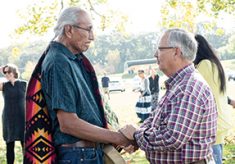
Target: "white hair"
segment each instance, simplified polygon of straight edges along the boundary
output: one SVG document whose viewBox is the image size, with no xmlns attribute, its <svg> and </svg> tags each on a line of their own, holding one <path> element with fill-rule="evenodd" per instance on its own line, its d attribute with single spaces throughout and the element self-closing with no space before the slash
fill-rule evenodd
<svg viewBox="0 0 235 164">
<path fill-rule="evenodd" d="M 197 47 L 197 41 L 195 39 L 193 34 L 186 31 L 182 29 L 174 28 L 175 29 L 170 29 L 165 32 L 165 34 L 168 34 L 168 36 L 167 40 L 168 46 L 173 47 L 179 47 L 181 49 L 182 55 L 184 58 L 190 61 L 194 61 L 195 57 L 196 57 Z"/>
<path fill-rule="evenodd" d="M 57 24 L 54 29 L 55 37 L 55 38 L 63 35 L 64 33 L 64 26 L 67 25 L 73 25 L 77 24 L 77 22 L 81 13 L 85 11 L 78 7 L 70 7 L 66 9 L 62 12 L 57 21 Z"/>
</svg>

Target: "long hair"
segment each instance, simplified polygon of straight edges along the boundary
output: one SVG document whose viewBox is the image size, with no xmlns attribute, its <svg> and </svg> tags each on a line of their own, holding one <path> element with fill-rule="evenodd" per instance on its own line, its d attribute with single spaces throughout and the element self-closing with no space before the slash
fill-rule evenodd
<svg viewBox="0 0 235 164">
<path fill-rule="evenodd" d="M 220 87 L 220 92 L 223 93 L 226 91 L 226 80 L 224 70 L 220 61 L 212 47 L 210 45 L 205 38 L 201 35 L 197 34 L 195 37 L 198 43 L 198 49 L 196 57 L 196 59 L 194 60 L 194 64 L 197 65 L 203 60 L 206 59 L 214 63 L 218 70 L 219 75 Z"/>
</svg>

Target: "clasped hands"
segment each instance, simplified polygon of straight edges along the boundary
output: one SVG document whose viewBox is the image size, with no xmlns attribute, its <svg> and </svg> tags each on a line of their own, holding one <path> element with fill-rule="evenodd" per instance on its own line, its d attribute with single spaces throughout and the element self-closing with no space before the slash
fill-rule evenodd
<svg viewBox="0 0 235 164">
<path fill-rule="evenodd" d="M 131 154 L 132 153 L 136 151 L 137 149 L 138 151 L 138 146 L 134 138 L 134 134 L 137 129 L 137 128 L 130 124 L 126 125 L 120 129 L 118 130 L 120 134 L 121 133 L 126 138 L 128 143 L 127 142 L 126 146 L 122 146 L 123 149 L 127 152 Z"/>
</svg>

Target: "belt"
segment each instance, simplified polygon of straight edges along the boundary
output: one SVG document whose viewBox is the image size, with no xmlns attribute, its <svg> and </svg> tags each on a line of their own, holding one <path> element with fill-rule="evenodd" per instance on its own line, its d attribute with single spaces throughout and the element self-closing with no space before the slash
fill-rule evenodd
<svg viewBox="0 0 235 164">
<path fill-rule="evenodd" d="M 70 144 L 63 144 L 59 146 L 64 147 L 83 147 L 96 148 L 101 144 L 97 143 L 85 140 L 80 140 L 80 141 Z"/>
</svg>

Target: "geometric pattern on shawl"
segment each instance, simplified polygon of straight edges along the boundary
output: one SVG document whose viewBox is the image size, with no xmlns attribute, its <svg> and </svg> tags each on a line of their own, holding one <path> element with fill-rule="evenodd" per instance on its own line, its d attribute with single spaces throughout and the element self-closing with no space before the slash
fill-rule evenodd
<svg viewBox="0 0 235 164">
<path fill-rule="evenodd" d="M 44 97 L 42 93 L 41 86 L 41 65 L 49 48 L 43 53 L 36 66 L 30 78 L 26 94 L 26 118 L 25 135 L 25 139 L 24 164 L 56 164 L 56 157 L 55 148 L 53 144 L 52 135 L 51 121 L 48 113 L 47 108 Z"/>
<path fill-rule="evenodd" d="M 49 49 L 49 45 L 48 47 L 39 60 L 30 78 L 26 94 L 26 116 L 25 139 L 24 164 L 56 164 L 56 155 L 55 148 L 53 144 L 52 131 L 52 127 L 51 122 L 46 104 L 45 99 L 42 92 L 41 85 L 41 69 L 42 63 Z M 92 89 L 96 101 L 100 110 L 104 128 L 107 128 L 107 122 L 105 118 L 103 104 L 99 89 L 97 78 L 93 67 L 88 59 L 82 54 L 83 58 L 82 62 L 85 69 L 88 73 L 90 77 L 91 81 Z"/>
</svg>

